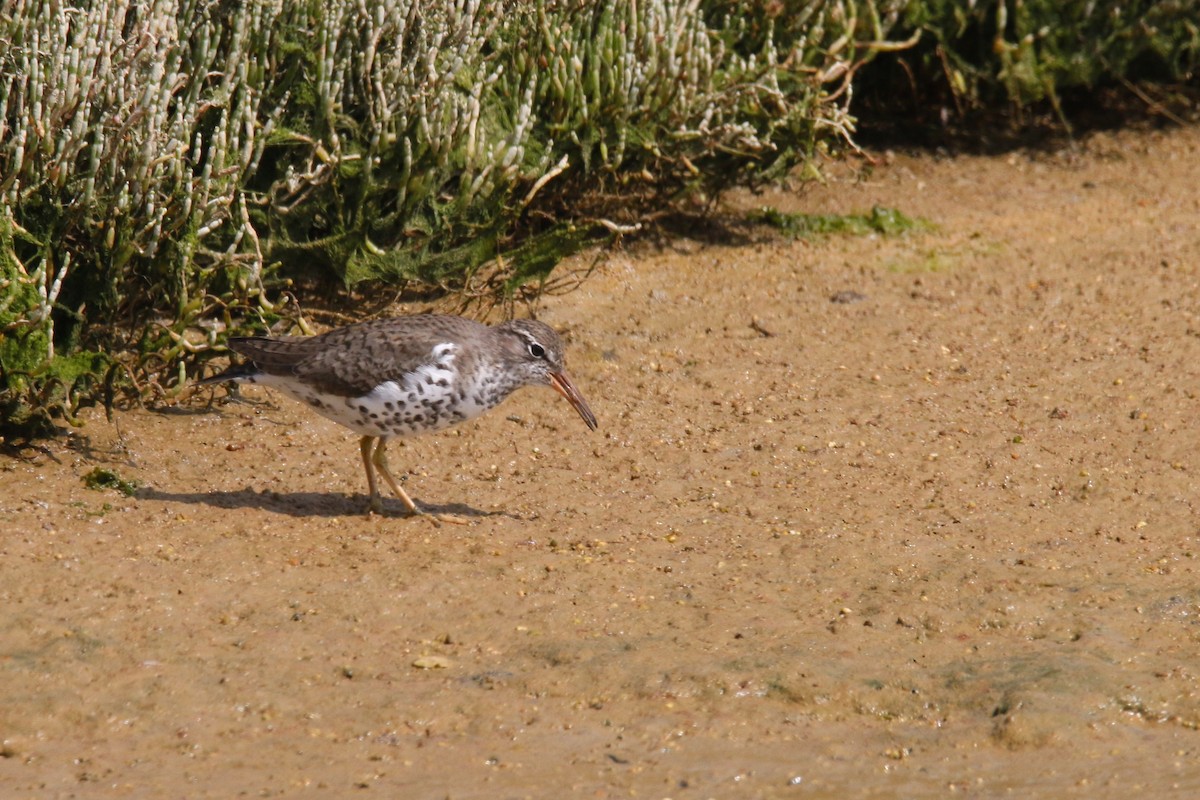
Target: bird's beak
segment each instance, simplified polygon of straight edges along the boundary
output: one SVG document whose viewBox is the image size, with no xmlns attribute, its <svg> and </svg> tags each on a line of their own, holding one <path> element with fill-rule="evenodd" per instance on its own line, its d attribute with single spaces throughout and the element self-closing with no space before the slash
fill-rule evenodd
<svg viewBox="0 0 1200 800">
<path fill-rule="evenodd" d="M 598 426 L 596 418 L 585 400 L 565 373 L 550 373 L 550 385 L 567 400 L 578 413 L 590 430 L 596 430 Z"/>
</svg>

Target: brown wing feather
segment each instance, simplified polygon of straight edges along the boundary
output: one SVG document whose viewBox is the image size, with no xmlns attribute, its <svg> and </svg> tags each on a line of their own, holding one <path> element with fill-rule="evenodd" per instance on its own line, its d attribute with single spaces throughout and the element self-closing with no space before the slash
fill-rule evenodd
<svg viewBox="0 0 1200 800">
<path fill-rule="evenodd" d="M 279 375 L 292 375 L 324 391 L 350 395 L 367 393 L 381 382 L 397 379 L 433 360 L 432 350 L 438 345 L 450 341 L 458 342 L 463 348 L 456 366 L 461 369 L 474 358 L 472 343 L 480 341 L 488 329 L 486 325 L 460 317 L 429 315 L 420 315 L 368 321 L 332 330 L 314 337 L 254 337 L 229 339 L 230 348 L 252 360 L 263 372 Z"/>
<path fill-rule="evenodd" d="M 281 336 L 277 337 L 255 336 L 253 337 L 231 337 L 228 341 L 229 348 L 251 360 L 261 371 L 273 374 L 290 374 L 296 365 L 314 353 L 316 337 Z"/>
</svg>

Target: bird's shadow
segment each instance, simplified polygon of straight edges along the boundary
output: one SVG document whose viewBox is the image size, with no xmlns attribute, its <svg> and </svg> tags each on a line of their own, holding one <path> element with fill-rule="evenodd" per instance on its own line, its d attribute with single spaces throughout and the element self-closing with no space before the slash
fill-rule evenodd
<svg viewBox="0 0 1200 800">
<path fill-rule="evenodd" d="M 198 492 L 169 492 L 143 486 L 134 495 L 137 499 L 211 506 L 224 509 L 256 509 L 298 517 L 345 517 L 365 515 L 368 504 L 366 495 L 349 496 L 331 493 L 255 491 L 251 489 Z M 504 511 L 488 512 L 460 503 L 440 505 L 419 504 L 422 511 L 431 514 L 477 519 L 499 516 L 521 519 L 517 516 Z M 400 502 L 384 499 L 384 516 L 401 518 L 411 516 Z"/>
</svg>

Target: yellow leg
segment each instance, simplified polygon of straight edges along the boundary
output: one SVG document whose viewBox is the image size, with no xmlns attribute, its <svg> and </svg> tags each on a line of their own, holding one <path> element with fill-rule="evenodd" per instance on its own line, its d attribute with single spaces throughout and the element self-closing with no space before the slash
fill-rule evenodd
<svg viewBox="0 0 1200 800">
<path fill-rule="evenodd" d="M 377 437 L 363 436 L 360 442 L 360 448 L 369 488 L 369 513 L 383 514 L 382 501 L 378 492 L 375 470 L 372 461 L 372 451 Z"/>
<path fill-rule="evenodd" d="M 387 439 L 383 437 L 364 437 L 361 446 L 364 460 L 368 473 L 368 480 L 372 493 L 372 510 L 381 514 L 382 505 L 376 492 L 374 473 L 378 473 L 407 507 L 411 515 L 428 519 L 436 525 L 440 522 L 456 524 L 469 524 L 468 520 L 451 515 L 435 514 L 428 514 L 420 509 L 393 477 L 387 463 L 385 450 Z"/>
<path fill-rule="evenodd" d="M 387 463 L 385 450 L 387 439 L 383 437 L 378 437 L 372 454 L 370 458 L 370 462 L 384 479 L 393 491 L 402 501 L 413 515 L 418 515 L 422 513 L 413 501 L 394 478 L 390 472 Z"/>
</svg>

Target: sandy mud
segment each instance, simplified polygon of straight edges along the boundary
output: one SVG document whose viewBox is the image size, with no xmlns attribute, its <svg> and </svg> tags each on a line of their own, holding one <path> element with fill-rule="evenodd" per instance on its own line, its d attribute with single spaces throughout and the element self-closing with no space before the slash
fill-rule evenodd
<svg viewBox="0 0 1200 800">
<path fill-rule="evenodd" d="M 1081 148 L 986 157 L 874 154 L 880 164 L 834 166 L 828 185 L 733 198 L 734 211 L 768 203 L 786 211 L 859 212 L 883 204 L 933 224 L 900 237 L 838 237 L 793 242 L 759 229 L 617 253 L 577 291 L 544 300 L 538 315 L 566 334 L 571 372 L 601 421 L 593 435 L 554 392 L 525 390 L 482 421 L 392 447 L 391 465 L 420 504 L 471 519 L 437 528 L 389 500 L 390 517 L 364 517 L 365 485 L 354 436 L 267 389 L 244 388 L 243 401 L 124 413 L 0 462 L 0 788 L 3 798 L 178 797 L 657 798 L 1166 797 L 1200 797 L 1200 447 L 1200 129 L 1092 135 Z M 85 488 L 83 476 L 100 465 L 142 485 L 134 496 Z"/>
</svg>

